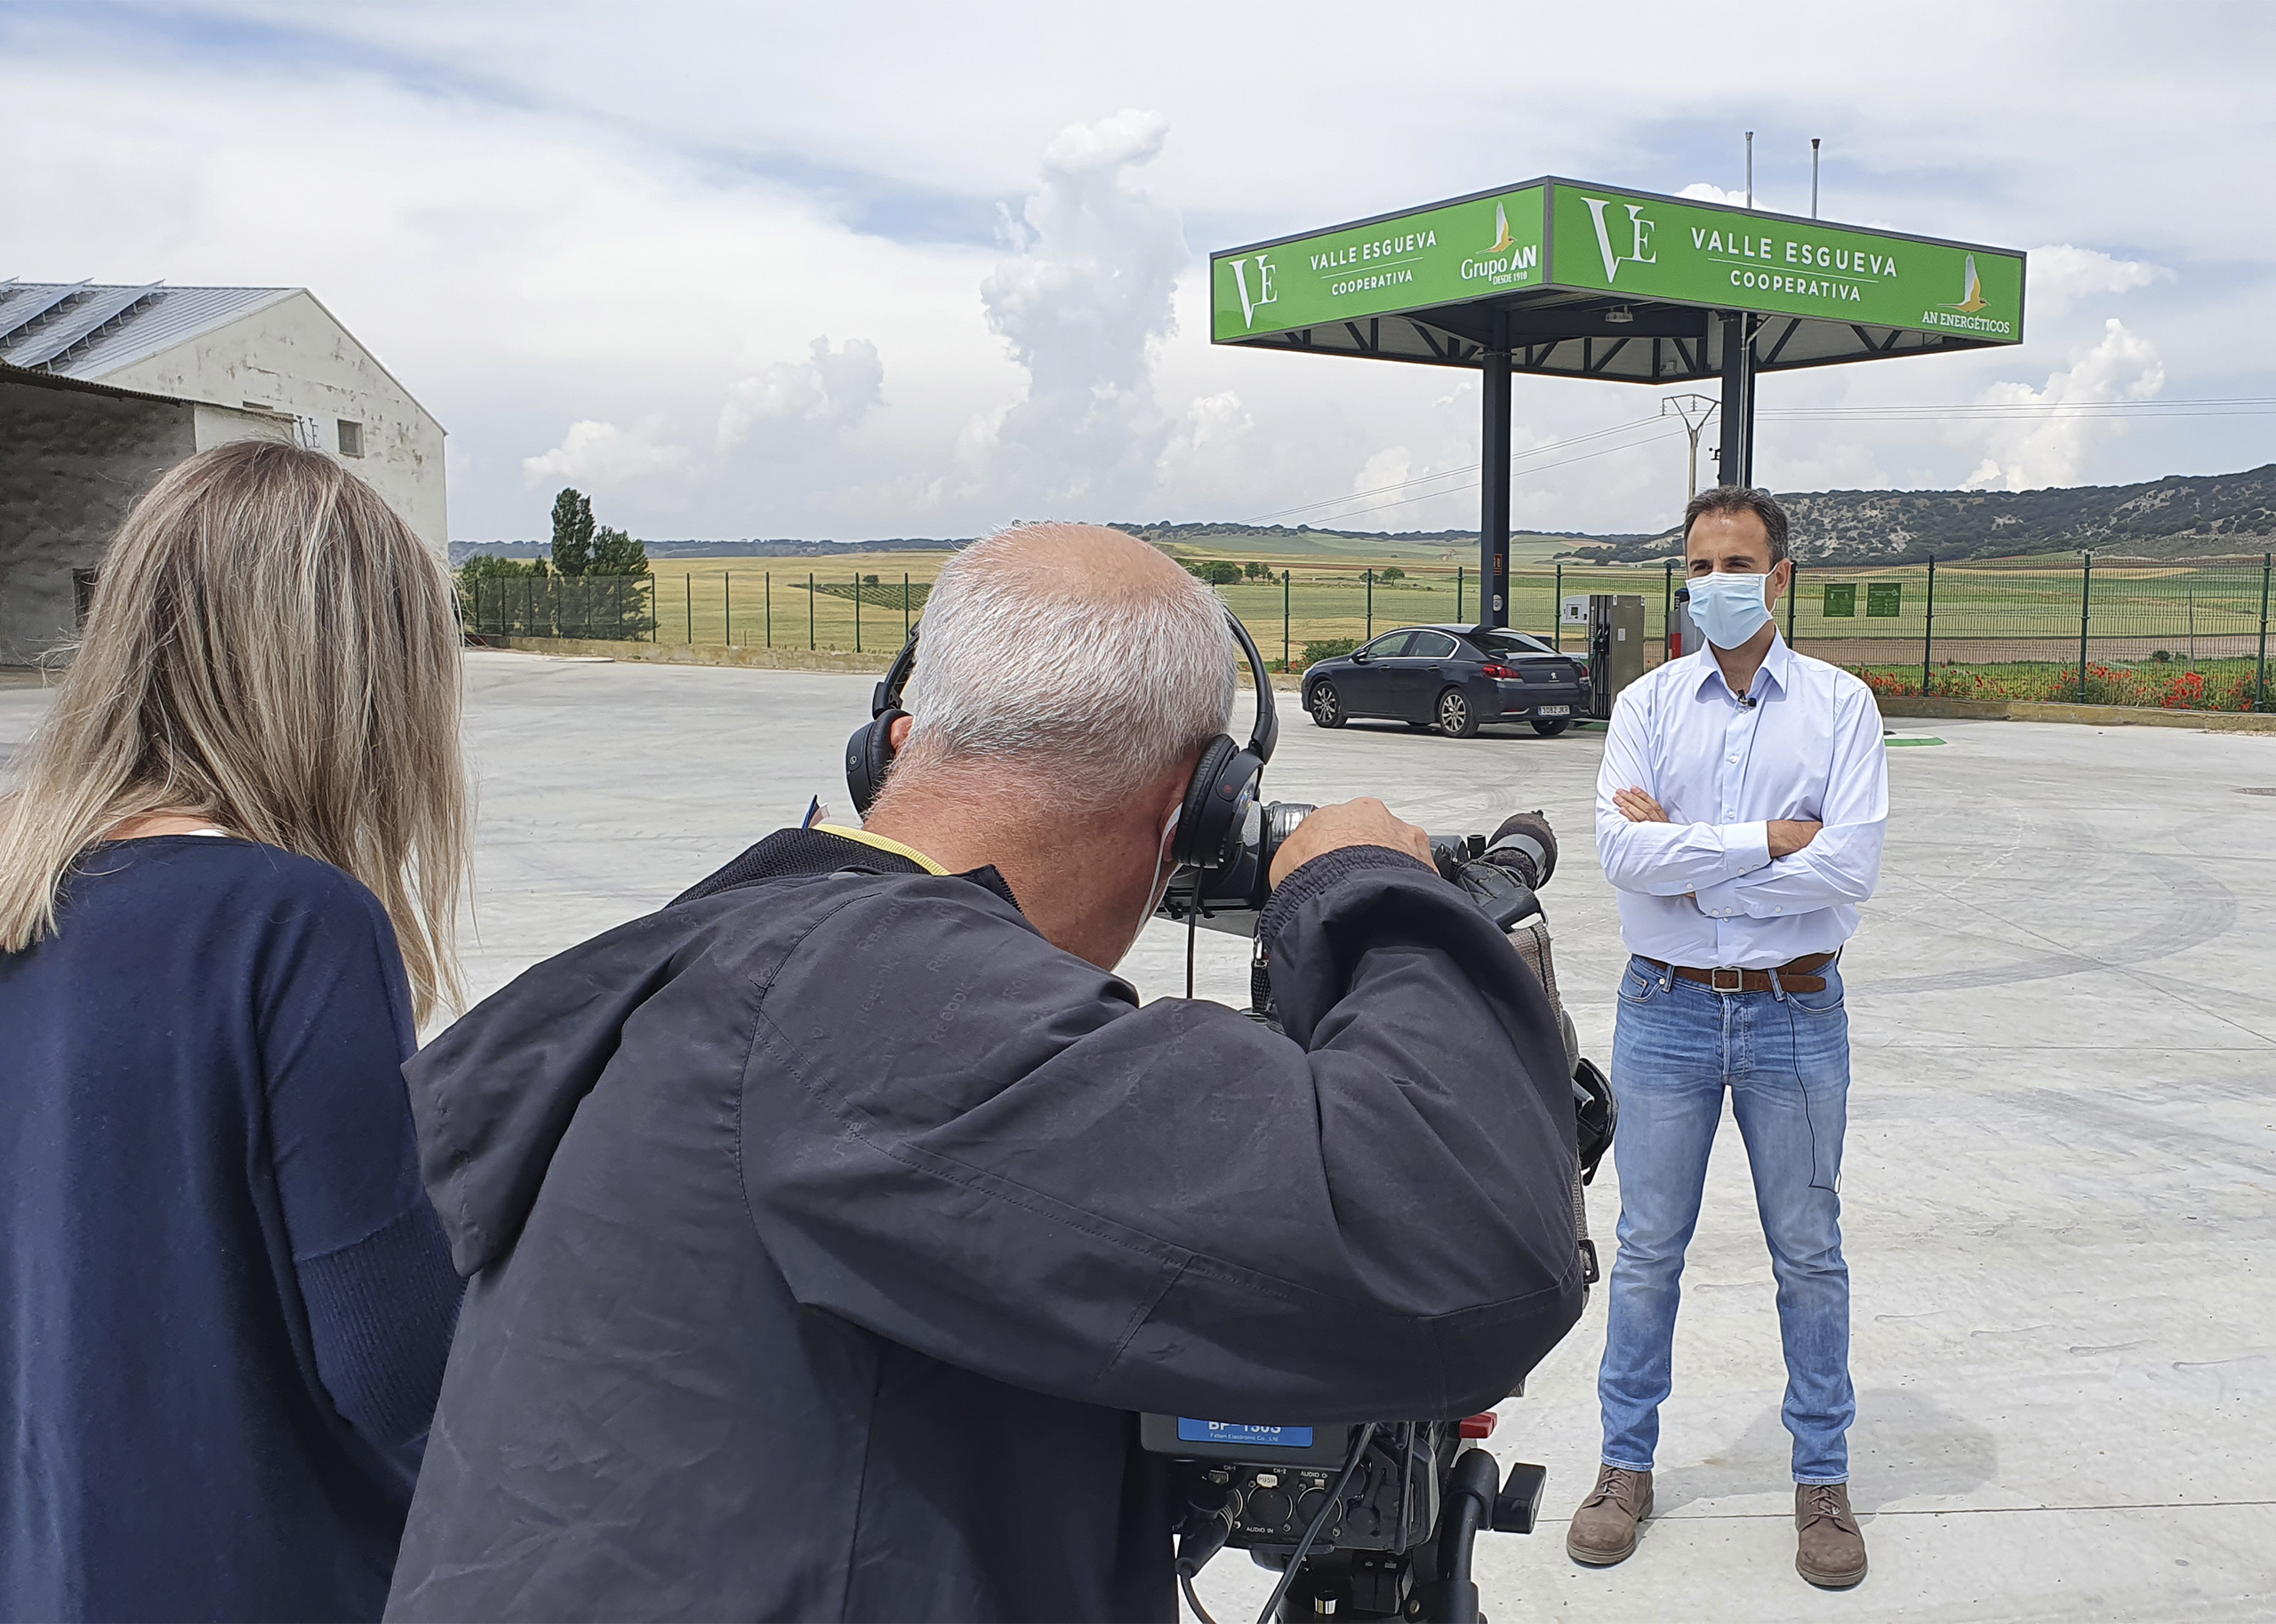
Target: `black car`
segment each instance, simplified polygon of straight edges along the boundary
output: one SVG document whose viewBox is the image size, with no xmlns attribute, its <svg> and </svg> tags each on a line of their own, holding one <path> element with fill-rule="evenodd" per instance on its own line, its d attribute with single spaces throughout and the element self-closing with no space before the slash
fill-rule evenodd
<svg viewBox="0 0 2276 1624">
<path fill-rule="evenodd" d="M 1386 632 L 1350 654 L 1322 660 L 1305 671 L 1301 690 L 1303 705 L 1321 728 L 1339 728 L 1350 718 L 1383 717 L 1458 737 L 1474 736 L 1483 724 L 1525 721 L 1543 736 L 1558 735 L 1591 709 L 1586 660 L 1524 633 L 1499 628 L 1428 625 Z"/>
</svg>

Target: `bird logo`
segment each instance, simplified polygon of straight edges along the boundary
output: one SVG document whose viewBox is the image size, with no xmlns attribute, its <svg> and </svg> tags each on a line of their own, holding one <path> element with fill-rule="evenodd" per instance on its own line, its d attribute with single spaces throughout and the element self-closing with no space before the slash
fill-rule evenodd
<svg viewBox="0 0 2276 1624">
<path fill-rule="evenodd" d="M 1981 282 L 1973 253 L 1966 255 L 1962 300 L 1956 304 L 1942 307 L 1966 314 L 1971 314 L 1987 307 L 1989 301 L 1983 296 Z"/>
<path fill-rule="evenodd" d="M 1495 224 L 1496 240 L 1486 252 L 1490 254 L 1503 252 L 1511 248 L 1514 244 L 1504 205 L 1497 200 L 1495 212 Z"/>
</svg>

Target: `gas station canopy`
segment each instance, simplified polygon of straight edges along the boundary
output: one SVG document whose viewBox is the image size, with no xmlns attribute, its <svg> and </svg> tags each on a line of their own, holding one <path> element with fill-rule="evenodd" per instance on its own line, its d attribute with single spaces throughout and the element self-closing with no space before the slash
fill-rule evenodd
<svg viewBox="0 0 2276 1624">
<path fill-rule="evenodd" d="M 1663 385 L 1719 377 L 1724 370 L 1719 314 L 1754 313 L 1753 372 L 2018 343 L 2023 336 L 2024 254 L 2016 251 L 1908 236 L 1551 178 L 1212 255 L 1213 342 L 1477 367 L 1488 351 L 1506 348 L 1514 371 Z"/>
<path fill-rule="evenodd" d="M 1510 496 L 1511 377 L 1514 372 L 1664 385 L 1720 380 L 1720 483 L 1752 484 L 1755 374 L 1900 356 L 1945 354 L 2021 342 L 2026 256 L 2011 250 L 1917 236 L 1546 177 L 1519 185 L 1211 255 L 1213 343 L 1479 369 L 1482 378 L 1480 566 L 1485 622 L 1505 625 Z"/>
</svg>

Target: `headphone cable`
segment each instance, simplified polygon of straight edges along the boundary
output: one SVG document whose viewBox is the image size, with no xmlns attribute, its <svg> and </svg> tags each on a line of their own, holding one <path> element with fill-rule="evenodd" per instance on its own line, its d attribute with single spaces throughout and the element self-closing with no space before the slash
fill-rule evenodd
<svg viewBox="0 0 2276 1624">
<path fill-rule="evenodd" d="M 1195 961 L 1196 941 L 1200 900 L 1200 871 L 1197 870 L 1195 889 L 1188 913 L 1188 937 L 1186 955 L 1186 997 L 1190 1000 L 1195 996 Z"/>
</svg>

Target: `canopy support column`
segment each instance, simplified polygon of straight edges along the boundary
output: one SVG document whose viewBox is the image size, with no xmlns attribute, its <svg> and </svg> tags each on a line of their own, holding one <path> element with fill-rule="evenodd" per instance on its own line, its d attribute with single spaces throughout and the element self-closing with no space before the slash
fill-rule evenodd
<svg viewBox="0 0 2276 1624">
<path fill-rule="evenodd" d="M 1493 316 L 1493 340 L 1482 359 L 1482 452 L 1479 624 L 1495 627 L 1508 626 L 1509 534 L 1511 475 L 1511 364 L 1507 316 L 1498 311 Z"/>
<path fill-rule="evenodd" d="M 1719 463 L 1719 483 L 1727 485 L 1749 486 L 1752 484 L 1754 428 L 1753 318 L 1745 313 L 1728 313 L 1720 317 L 1722 349 L 1721 444 Z"/>
</svg>

